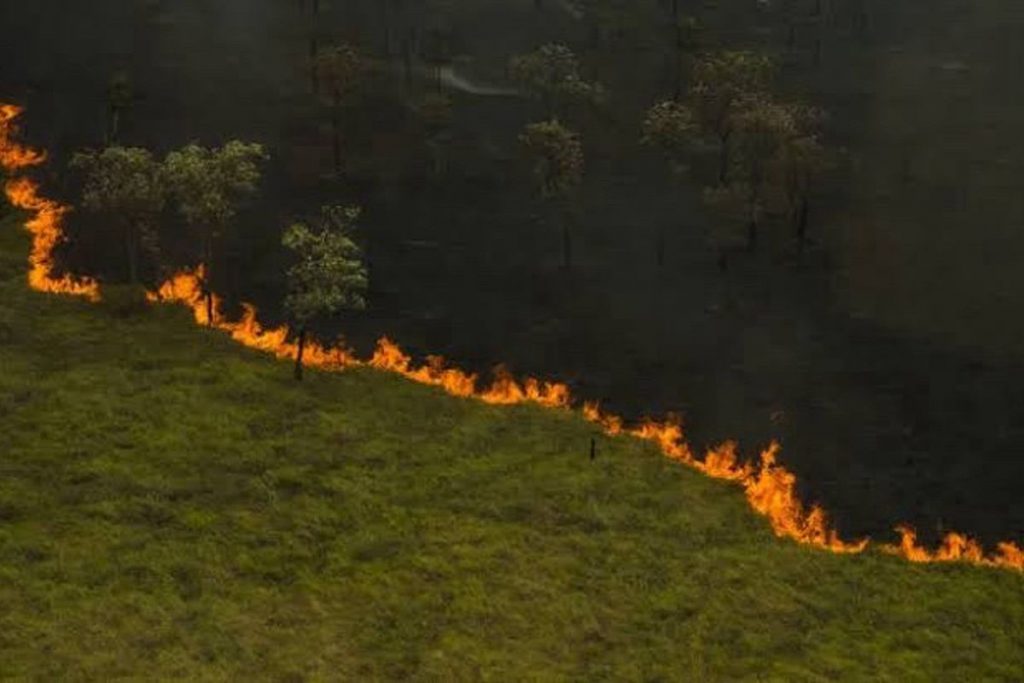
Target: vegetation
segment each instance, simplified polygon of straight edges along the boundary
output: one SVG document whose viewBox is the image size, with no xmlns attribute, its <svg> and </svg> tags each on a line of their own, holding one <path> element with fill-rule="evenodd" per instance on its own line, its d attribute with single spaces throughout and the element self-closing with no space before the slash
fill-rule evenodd
<svg viewBox="0 0 1024 683">
<path fill-rule="evenodd" d="M 320 316 L 330 316 L 346 310 L 363 310 L 366 305 L 364 294 L 368 284 L 366 269 L 362 262 L 360 248 L 351 240 L 350 232 L 359 215 L 359 209 L 330 206 L 323 208 L 318 225 L 313 229 L 302 223 L 292 224 L 283 235 L 282 244 L 294 253 L 297 262 L 287 272 L 289 292 L 285 300 L 285 308 L 297 327 L 298 347 L 295 362 L 295 378 L 300 381 L 303 376 L 303 356 L 309 324 Z"/>
<path fill-rule="evenodd" d="M 515 56 L 509 60 L 509 72 L 511 77 L 541 102 L 548 117 L 554 117 L 565 112 L 570 105 L 588 102 L 599 102 L 605 96 L 601 84 L 589 83 L 582 78 L 578 59 L 571 49 L 561 44 L 547 44 L 530 53 Z"/>
<path fill-rule="evenodd" d="M 262 145 L 237 141 L 227 143 L 219 148 L 206 148 L 193 144 L 168 154 L 164 164 L 165 175 L 178 207 L 188 224 L 199 233 L 199 248 L 197 257 L 204 266 L 208 319 L 212 323 L 214 314 L 212 290 L 209 285 L 211 273 L 216 267 L 215 244 L 229 229 L 241 203 L 256 192 L 261 173 L 259 163 L 267 157 Z"/>
<path fill-rule="evenodd" d="M 1024 666 L 1024 583 L 1020 575 L 961 566 L 917 566 L 880 554 L 840 557 L 777 540 L 731 485 L 708 480 L 661 457 L 649 443 L 603 437 L 573 414 L 530 407 L 501 408 L 446 397 L 437 391 L 369 370 L 311 374 L 302 385 L 282 379 L 279 363 L 235 345 L 224 335 L 192 326 L 184 310 L 160 307 L 128 317 L 110 308 L 28 292 L 24 284 L 25 238 L 12 222 L 0 229 L 0 406 L 5 440 L 0 498 L 0 678 L 14 680 L 109 680 L 142 676 L 152 680 L 649 680 L 1015 680 Z M 597 438 L 597 460 L 588 460 L 589 439 Z"/>
<path fill-rule="evenodd" d="M 117 144 L 120 133 L 122 119 L 126 111 L 131 107 L 134 97 L 130 79 L 123 72 L 113 75 L 108 85 L 107 93 L 108 121 L 107 144 L 113 145 Z"/>
<path fill-rule="evenodd" d="M 706 54 L 695 62 L 692 75 L 691 95 L 695 112 L 704 129 L 717 139 L 720 151 L 719 184 L 727 184 L 730 165 L 730 145 L 735 126 L 738 111 L 750 96 L 760 95 L 768 91 L 774 71 L 774 65 L 768 57 L 746 51 L 724 51 Z"/>
<path fill-rule="evenodd" d="M 692 109 L 672 99 L 655 104 L 647 113 L 643 124 L 641 141 L 645 144 L 659 149 L 668 162 L 674 180 L 680 181 L 686 178 L 690 167 L 690 159 L 699 130 Z M 664 227 L 660 225 L 656 250 L 657 266 L 663 266 L 665 253 L 665 234 Z"/>
<path fill-rule="evenodd" d="M 330 117 L 332 137 L 332 156 L 335 173 L 341 173 L 343 160 L 341 142 L 341 117 L 343 107 L 350 102 L 364 84 L 371 66 L 355 46 L 348 43 L 341 43 L 319 54 L 316 59 L 316 72 L 322 85 L 322 94 L 330 109 Z"/>
<path fill-rule="evenodd" d="M 157 228 L 160 214 L 166 202 L 166 186 L 161 167 L 148 150 L 137 148 L 109 147 L 101 151 L 80 152 L 73 157 L 71 167 L 82 171 L 85 177 L 82 195 L 82 205 L 85 209 L 101 213 L 118 234 L 116 238 L 122 241 L 127 259 L 129 280 L 133 285 L 139 282 L 140 259 L 143 254 L 153 258 L 158 250 Z"/>
<path fill-rule="evenodd" d="M 538 192 L 542 199 L 557 206 L 560 211 L 563 239 L 563 267 L 570 268 L 572 259 L 571 234 L 568 217 L 569 204 L 582 181 L 584 168 L 584 155 L 579 136 L 556 120 L 552 120 L 528 125 L 519 138 L 532 160 L 532 173 Z"/>
</svg>

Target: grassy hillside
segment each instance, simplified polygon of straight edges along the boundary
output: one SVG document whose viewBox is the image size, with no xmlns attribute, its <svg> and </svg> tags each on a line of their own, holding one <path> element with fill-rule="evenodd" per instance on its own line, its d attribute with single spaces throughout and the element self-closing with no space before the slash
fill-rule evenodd
<svg viewBox="0 0 1024 683">
<path fill-rule="evenodd" d="M 0 228 L 0 678 L 4 680 L 492 680 L 1014 680 L 1024 668 L 1024 576 L 961 566 L 914 566 L 880 554 L 841 558 L 776 540 L 736 490 L 665 461 L 648 443 L 600 437 L 598 461 L 587 458 L 592 427 L 574 416 L 527 407 L 502 408 L 473 403 L 372 371 L 311 375 L 302 386 L 291 381 L 288 367 L 235 346 L 225 336 L 192 327 L 184 311 L 168 308 L 139 311 L 38 295 L 23 286 L 24 237 L 10 220 Z"/>
</svg>

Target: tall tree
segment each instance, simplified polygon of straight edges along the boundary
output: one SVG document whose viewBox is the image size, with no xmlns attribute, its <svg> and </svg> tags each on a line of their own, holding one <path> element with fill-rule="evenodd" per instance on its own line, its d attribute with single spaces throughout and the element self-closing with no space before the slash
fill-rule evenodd
<svg viewBox="0 0 1024 683">
<path fill-rule="evenodd" d="M 84 173 L 82 204 L 86 209 L 103 214 L 116 229 L 125 251 L 129 281 L 133 284 L 139 283 L 140 263 L 143 254 L 154 255 L 157 250 L 157 231 L 158 217 L 166 202 L 165 180 L 160 166 L 148 150 L 137 148 L 109 147 L 99 151 L 76 152 L 70 165 Z"/>
<path fill-rule="evenodd" d="M 520 136 L 520 140 L 532 159 L 532 172 L 539 195 L 545 201 L 557 207 L 556 213 L 561 223 L 563 240 L 563 268 L 570 269 L 572 261 L 572 247 L 569 215 L 570 203 L 582 181 L 584 166 L 584 154 L 579 136 L 556 120 L 551 120 L 528 125 Z"/>
<path fill-rule="evenodd" d="M 785 137 L 780 147 L 776 164 L 776 170 L 786 203 L 786 209 L 794 228 L 798 249 L 802 253 L 806 245 L 810 219 L 810 197 L 813 183 L 829 169 L 833 161 L 828 150 L 821 141 L 821 126 L 825 118 L 824 110 L 801 104 L 792 104 L 787 106 L 793 122 L 792 134 Z"/>
<path fill-rule="evenodd" d="M 450 97 L 441 93 L 426 93 L 417 104 L 415 110 L 423 125 L 427 146 L 431 154 L 433 175 L 435 179 L 442 176 L 446 168 L 445 149 L 446 142 L 450 137 L 450 129 L 453 117 L 453 103 Z"/>
<path fill-rule="evenodd" d="M 678 102 L 670 100 L 658 103 L 649 109 L 643 121 L 641 142 L 659 150 L 667 161 L 674 180 L 681 180 L 688 172 L 690 167 L 688 159 L 699 131 L 695 115 L 691 108 Z M 664 265 L 665 244 L 666 240 L 664 226 L 659 226 L 656 248 L 656 259 L 658 266 Z"/>
<path fill-rule="evenodd" d="M 570 48 L 562 44 L 551 43 L 544 45 L 532 52 L 512 57 L 509 62 L 509 76 L 542 102 L 547 116 L 554 117 L 563 112 L 566 106 L 576 103 L 601 101 L 605 95 L 601 84 L 587 82 L 581 77 L 579 60 Z"/>
<path fill-rule="evenodd" d="M 719 182 L 723 184 L 727 183 L 730 164 L 730 143 L 735 127 L 735 118 L 741 103 L 746 97 L 765 93 L 770 85 L 775 69 L 772 60 L 766 56 L 744 51 L 725 51 L 702 56 L 696 62 L 693 69 L 690 93 L 693 108 L 703 128 L 717 139 L 720 153 Z"/>
<path fill-rule="evenodd" d="M 124 114 L 131 106 L 134 99 L 132 85 L 126 73 L 118 73 L 113 76 L 108 84 L 107 91 L 108 125 L 107 136 L 107 145 L 115 145 L 119 139 L 121 123 Z"/>
<path fill-rule="evenodd" d="M 210 277 L 216 266 L 214 244 L 230 229 L 242 202 L 255 193 L 261 176 L 260 163 L 268 157 L 261 145 L 234 140 L 219 148 L 206 148 L 193 144 L 168 154 L 164 162 L 164 171 L 180 211 L 191 228 L 199 232 L 199 258 L 204 265 L 205 280 L 203 285 L 207 306 L 208 321 L 212 324 L 214 313 Z"/>
<path fill-rule="evenodd" d="M 296 261 L 287 271 L 288 291 L 284 304 L 297 329 L 298 345 L 294 369 L 294 377 L 301 382 L 303 375 L 303 361 L 309 325 L 318 318 L 333 315 L 343 311 L 363 310 L 366 306 L 365 294 L 368 284 L 367 271 L 362 259 L 362 251 L 352 239 L 350 233 L 360 214 L 359 209 L 334 206 L 323 207 L 320 218 L 312 228 L 300 222 L 291 226 L 284 232 L 282 244 L 294 254 Z"/>
<path fill-rule="evenodd" d="M 317 58 L 317 71 L 323 86 L 322 95 L 330 109 L 332 137 L 332 156 L 335 173 L 341 174 L 342 169 L 341 128 L 342 109 L 364 85 L 370 66 L 368 60 L 363 57 L 356 47 L 348 43 L 341 43 L 321 53 Z"/>
<path fill-rule="evenodd" d="M 744 98 L 735 117 L 735 126 L 737 147 L 736 164 L 741 170 L 741 182 L 747 196 L 748 248 L 753 249 L 756 245 L 765 195 L 772 178 L 771 171 L 787 141 L 797 137 L 797 128 L 791 107 L 777 103 L 766 97 L 758 95 Z"/>
</svg>

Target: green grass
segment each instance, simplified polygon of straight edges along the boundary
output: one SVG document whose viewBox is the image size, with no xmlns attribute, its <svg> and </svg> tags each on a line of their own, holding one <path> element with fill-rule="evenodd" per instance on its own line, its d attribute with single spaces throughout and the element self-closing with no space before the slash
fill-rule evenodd
<svg viewBox="0 0 1024 683">
<path fill-rule="evenodd" d="M 593 428 L 571 413 L 478 405 L 377 372 L 312 373 L 301 386 L 290 379 L 290 368 L 190 324 L 184 311 L 166 307 L 139 312 L 28 292 L 22 280 L 26 239 L 10 221 L 0 228 L 0 680 L 369 680 L 638 681 L 1019 680 L 1024 667 L 1024 576 L 963 566 L 914 566 L 878 553 L 842 558 L 774 538 L 764 520 L 750 512 L 739 490 L 668 462 L 648 443 L 600 437 L 597 463 L 587 459 Z"/>
</svg>

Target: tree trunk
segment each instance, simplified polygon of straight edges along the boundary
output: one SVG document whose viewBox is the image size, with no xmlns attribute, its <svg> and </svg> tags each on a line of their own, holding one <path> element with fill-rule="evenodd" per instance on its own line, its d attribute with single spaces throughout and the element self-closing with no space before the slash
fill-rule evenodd
<svg viewBox="0 0 1024 683">
<path fill-rule="evenodd" d="M 336 97 L 335 102 L 332 112 L 332 148 L 334 168 L 336 174 L 340 174 L 342 165 L 341 150 L 339 113 L 340 103 Z"/>
<path fill-rule="evenodd" d="M 215 314 L 212 287 L 210 285 L 213 255 L 212 234 L 206 234 L 203 238 L 203 263 L 204 273 L 202 285 L 203 295 L 205 299 L 206 305 L 207 325 L 213 327 L 215 320 Z"/>
<path fill-rule="evenodd" d="M 294 377 L 296 381 L 302 381 L 303 377 L 303 360 L 307 334 L 306 329 L 304 326 L 299 329 L 297 349 L 294 371 Z"/>
<path fill-rule="evenodd" d="M 809 224 L 809 200 L 805 195 L 802 199 L 798 216 L 797 229 L 798 249 L 802 254 L 806 245 L 808 224 Z"/>
<path fill-rule="evenodd" d="M 111 107 L 111 120 L 108 144 L 115 145 L 119 136 L 120 112 L 120 107 Z"/>
<path fill-rule="evenodd" d="M 319 84 L 318 63 L 317 65 L 319 51 L 317 38 L 311 36 L 309 43 L 310 73 L 312 92 L 314 96 L 319 95 Z"/>
<path fill-rule="evenodd" d="M 760 185 L 759 175 L 756 173 L 751 182 L 752 187 L 749 208 L 749 216 L 747 242 L 748 250 L 753 251 L 756 249 L 759 225 L 759 193 L 758 189 Z"/>
<path fill-rule="evenodd" d="M 134 285 L 138 283 L 138 250 L 135 238 L 130 227 L 126 231 L 125 243 L 128 262 L 129 276 L 130 284 Z"/>
<path fill-rule="evenodd" d="M 562 221 L 563 253 L 563 268 L 567 270 L 571 269 L 572 263 L 572 246 L 570 226 L 568 220 L 563 217 Z"/>
<path fill-rule="evenodd" d="M 402 50 L 403 61 L 404 79 L 406 89 L 411 91 L 413 82 L 413 71 L 412 67 L 413 55 L 413 48 L 410 40 L 407 36 L 403 41 Z"/>
<path fill-rule="evenodd" d="M 214 324 L 214 311 L 213 294 L 207 283 L 204 289 L 204 294 L 206 305 L 207 326 L 212 327 Z"/>
<path fill-rule="evenodd" d="M 720 158 L 719 181 L 721 185 L 728 185 L 728 168 L 730 159 L 729 146 L 730 133 L 725 133 L 720 136 Z"/>
</svg>

